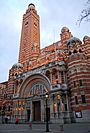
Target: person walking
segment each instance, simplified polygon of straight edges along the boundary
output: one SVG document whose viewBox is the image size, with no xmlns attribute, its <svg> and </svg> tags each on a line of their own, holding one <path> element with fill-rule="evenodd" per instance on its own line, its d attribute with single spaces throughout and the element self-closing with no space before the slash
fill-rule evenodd
<svg viewBox="0 0 90 133">
<path fill-rule="evenodd" d="M 18 124 L 19 122 L 19 118 L 17 116 L 16 119 L 15 124 Z"/>
<path fill-rule="evenodd" d="M 7 125 L 8 121 L 8 118 L 5 114 L 5 122 Z"/>
</svg>

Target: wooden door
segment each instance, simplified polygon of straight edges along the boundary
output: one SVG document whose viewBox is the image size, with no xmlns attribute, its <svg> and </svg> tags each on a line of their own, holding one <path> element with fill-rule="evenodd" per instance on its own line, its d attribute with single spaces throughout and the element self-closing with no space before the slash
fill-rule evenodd
<svg viewBox="0 0 90 133">
<path fill-rule="evenodd" d="M 36 121 L 41 121 L 41 106 L 40 101 L 34 101 L 33 104 L 33 120 Z"/>
</svg>

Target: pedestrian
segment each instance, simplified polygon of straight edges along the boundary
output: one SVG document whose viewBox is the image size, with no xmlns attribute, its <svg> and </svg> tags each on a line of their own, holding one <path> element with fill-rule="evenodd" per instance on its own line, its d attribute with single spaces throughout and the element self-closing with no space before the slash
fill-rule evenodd
<svg viewBox="0 0 90 133">
<path fill-rule="evenodd" d="M 10 116 L 7 116 L 8 120 L 8 124 L 10 121 Z"/>
<path fill-rule="evenodd" d="M 7 125 L 8 121 L 8 118 L 5 114 L 5 122 Z"/>
<path fill-rule="evenodd" d="M 18 124 L 19 122 L 19 118 L 17 116 L 16 119 L 15 124 Z"/>
</svg>

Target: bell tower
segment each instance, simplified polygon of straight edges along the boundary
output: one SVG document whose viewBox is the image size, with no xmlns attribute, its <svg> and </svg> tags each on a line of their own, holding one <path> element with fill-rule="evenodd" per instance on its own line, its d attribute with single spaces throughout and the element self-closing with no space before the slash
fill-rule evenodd
<svg viewBox="0 0 90 133">
<path fill-rule="evenodd" d="M 35 8 L 35 5 L 31 3 L 31 4 L 28 5 L 28 9 L 27 9 L 25 14 L 23 16 L 22 28 L 21 35 L 20 45 L 19 58 L 18 62 L 22 64 L 24 64 L 31 60 L 32 60 L 36 59 L 40 52 L 40 30 L 39 15 L 38 16 L 37 12 Z"/>
</svg>

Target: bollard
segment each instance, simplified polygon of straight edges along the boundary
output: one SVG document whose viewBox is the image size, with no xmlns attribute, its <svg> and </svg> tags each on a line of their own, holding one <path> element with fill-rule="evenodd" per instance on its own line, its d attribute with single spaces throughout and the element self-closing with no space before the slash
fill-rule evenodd
<svg viewBox="0 0 90 133">
<path fill-rule="evenodd" d="M 60 125 L 60 131 L 64 131 L 63 125 L 64 124 Z"/>
</svg>

